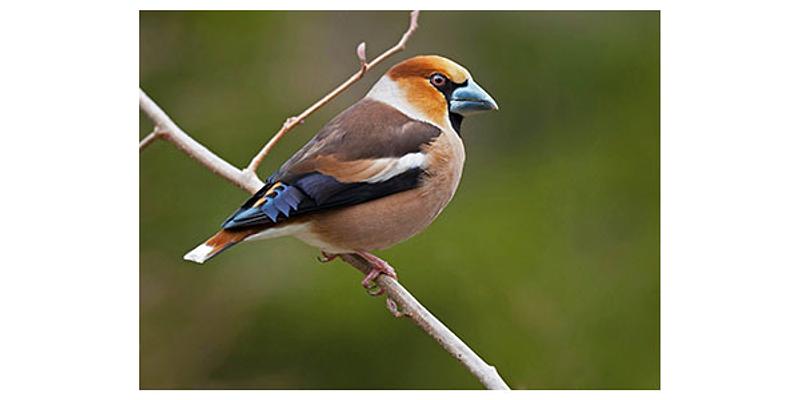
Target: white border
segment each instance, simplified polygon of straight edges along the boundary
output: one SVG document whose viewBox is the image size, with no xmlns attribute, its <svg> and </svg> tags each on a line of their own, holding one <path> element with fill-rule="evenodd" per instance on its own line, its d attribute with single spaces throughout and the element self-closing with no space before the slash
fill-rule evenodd
<svg viewBox="0 0 800 400">
<path fill-rule="evenodd" d="M 662 390 L 646 392 L 588 391 L 491 393 L 479 392 L 324 392 L 335 398 L 404 398 L 433 395 L 459 399 L 492 396 L 552 398 L 618 398 L 710 396 L 789 397 L 796 389 L 798 350 L 798 208 L 798 77 L 796 5 L 775 2 L 723 3 L 628 1 L 543 1 L 526 3 L 494 1 L 490 5 L 505 9 L 662 9 Z M 318 396 L 317 392 L 203 391 L 138 391 L 138 153 L 136 149 L 138 62 L 138 8 L 253 9 L 274 7 L 270 3 L 240 1 L 173 1 L 128 3 L 97 1 L 87 2 L 17 3 L 5 6 L 0 27 L 4 57 L 2 72 L 4 150 L 2 159 L 4 232 L 3 277 L 0 284 L 3 317 L 2 339 L 2 398 L 50 397 L 113 398 L 245 398 Z M 485 8 L 488 2 L 415 2 L 428 7 Z M 283 8 L 322 8 L 323 2 L 283 3 Z M 383 8 L 376 3 L 342 3 L 343 8 Z"/>
</svg>

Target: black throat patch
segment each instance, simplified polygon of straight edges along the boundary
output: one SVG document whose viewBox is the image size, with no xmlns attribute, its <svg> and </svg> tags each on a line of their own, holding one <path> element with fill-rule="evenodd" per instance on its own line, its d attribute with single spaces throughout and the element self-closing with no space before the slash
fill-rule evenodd
<svg viewBox="0 0 800 400">
<path fill-rule="evenodd" d="M 457 84 L 449 80 L 448 80 L 443 87 L 436 87 L 445 97 L 448 105 L 448 115 L 450 122 L 457 134 L 461 137 L 461 125 L 464 119 L 463 115 L 451 112 L 450 105 L 452 94 L 457 88 L 467 86 L 469 81 L 465 81 L 461 84 Z"/>
</svg>

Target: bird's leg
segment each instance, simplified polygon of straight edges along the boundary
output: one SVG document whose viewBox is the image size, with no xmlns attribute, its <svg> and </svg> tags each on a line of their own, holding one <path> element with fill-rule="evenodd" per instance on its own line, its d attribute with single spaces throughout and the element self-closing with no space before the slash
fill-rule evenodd
<svg viewBox="0 0 800 400">
<path fill-rule="evenodd" d="M 324 252 L 326 251 L 321 251 L 321 255 L 316 258 L 322 263 L 327 263 L 332 261 L 336 259 L 340 255 L 336 254 L 331 254 Z"/>
<path fill-rule="evenodd" d="M 385 261 L 378 257 L 370 253 L 362 251 L 355 252 L 367 261 L 372 268 L 362 281 L 362 285 L 367 289 L 370 295 L 377 296 L 382 295 L 385 289 L 378 287 L 377 291 L 374 290 L 375 284 L 375 280 L 380 274 L 384 274 L 396 280 L 398 279 L 395 269 Z"/>
</svg>

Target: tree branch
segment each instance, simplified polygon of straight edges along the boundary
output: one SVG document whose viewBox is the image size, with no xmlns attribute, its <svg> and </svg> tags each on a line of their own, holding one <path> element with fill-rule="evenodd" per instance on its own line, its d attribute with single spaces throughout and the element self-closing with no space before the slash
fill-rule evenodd
<svg viewBox="0 0 800 400">
<path fill-rule="evenodd" d="M 371 68 L 392 55 L 404 49 L 407 41 L 416 29 L 418 12 L 411 12 L 411 22 L 409 28 L 397 44 L 379 56 L 370 63 L 366 62 L 364 42 L 358 45 L 356 52 L 362 68 L 353 76 L 298 116 L 290 118 L 244 170 L 240 170 L 212 152 L 191 137 L 178 127 L 165 112 L 140 89 L 140 109 L 155 123 L 155 130 L 140 142 L 140 151 L 157 139 L 162 138 L 172 143 L 182 151 L 216 174 L 242 189 L 252 194 L 261 188 L 263 184 L 256 175 L 255 170 L 278 140 L 301 121 L 357 81 Z M 376 280 L 377 285 L 384 289 L 387 295 L 387 306 L 395 317 L 408 317 L 462 364 L 488 389 L 509 389 L 495 368 L 488 364 L 423 306 L 397 280 L 385 275 L 380 275 Z M 356 254 L 343 254 L 340 258 L 366 275 L 372 269 L 368 262 Z"/>
<path fill-rule="evenodd" d="M 280 139 L 287 133 L 299 124 L 306 118 L 343 92 L 364 76 L 366 72 L 389 57 L 403 50 L 408 40 L 418 27 L 417 23 L 419 12 L 415 10 L 410 13 L 410 20 L 408 29 L 403 35 L 397 44 L 377 57 L 371 62 L 366 62 L 366 45 L 362 42 L 357 48 L 356 52 L 360 62 L 360 66 L 359 70 L 343 83 L 308 108 L 299 115 L 290 117 L 286 120 L 281 128 L 257 154 L 253 158 L 244 171 L 255 173 L 258 167 L 264 159 Z"/>
<path fill-rule="evenodd" d="M 240 188 L 253 193 L 260 189 L 264 185 L 253 172 L 242 171 L 228 163 L 191 137 L 178 127 L 164 111 L 140 89 L 140 109 L 154 122 L 155 128 L 153 132 L 140 142 L 140 151 L 155 139 L 160 137 L 172 143 L 179 149 L 214 173 L 231 182 Z"/>
<path fill-rule="evenodd" d="M 156 127 L 154 130 L 143 139 L 141 141 L 139 145 L 140 154 L 147 146 L 148 146 L 152 143 L 157 139 L 160 133 L 159 129 Z"/>
<path fill-rule="evenodd" d="M 386 275 L 381 274 L 375 281 L 387 294 L 387 306 L 395 317 L 407 317 L 432 337 L 450 354 L 460 362 L 488 389 L 510 389 L 494 367 L 488 364 L 465 343 L 431 313 L 406 289 L 396 280 Z M 370 264 L 361 257 L 355 254 L 346 254 L 339 257 L 356 268 L 366 275 L 371 269 Z"/>
</svg>

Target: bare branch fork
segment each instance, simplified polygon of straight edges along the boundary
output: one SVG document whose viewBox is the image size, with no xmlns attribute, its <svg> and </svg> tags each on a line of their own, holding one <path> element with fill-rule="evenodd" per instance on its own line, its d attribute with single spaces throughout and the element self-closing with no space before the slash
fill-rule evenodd
<svg viewBox="0 0 800 400">
<path fill-rule="evenodd" d="M 183 131 L 145 92 L 140 89 L 140 108 L 155 124 L 155 129 L 140 142 L 140 151 L 159 138 L 164 139 L 172 143 L 179 149 L 211 171 L 249 193 L 256 193 L 264 184 L 256 175 L 256 170 L 265 157 L 282 137 L 309 116 L 363 77 L 371 68 L 405 48 L 406 43 L 417 28 L 418 10 L 411 13 L 409 27 L 397 44 L 380 55 L 370 62 L 366 61 L 366 45 L 362 42 L 356 47 L 356 54 L 360 63 L 360 69 L 346 81 L 297 116 L 288 118 L 281 128 L 261 150 L 253 158 L 245 169 L 240 170 L 212 152 Z M 432 314 L 418 301 L 397 280 L 382 274 L 375 281 L 387 293 L 387 306 L 395 317 L 408 317 L 462 364 L 488 389 L 509 389 L 495 368 L 484 361 L 473 350 Z M 371 268 L 367 261 L 355 254 L 345 254 L 340 257 L 366 275 Z"/>
</svg>

